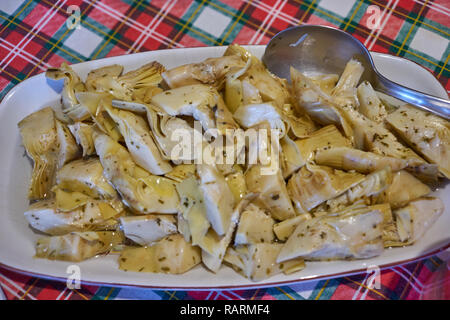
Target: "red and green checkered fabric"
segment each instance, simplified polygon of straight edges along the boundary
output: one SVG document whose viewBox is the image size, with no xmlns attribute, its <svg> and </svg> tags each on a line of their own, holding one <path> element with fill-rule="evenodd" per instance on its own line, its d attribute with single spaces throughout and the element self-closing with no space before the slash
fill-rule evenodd
<svg viewBox="0 0 450 320">
<path fill-rule="evenodd" d="M 290 26 L 301 24 L 319 24 L 337 27 L 350 33 L 360 40 L 371 50 L 405 57 L 429 69 L 450 92 L 450 45 L 450 0 L 307 0 L 150 0 L 0 0 L 0 99 L 19 82 L 66 61 L 72 64 L 88 60 L 158 49 L 186 47 L 227 45 L 231 43 L 248 44 L 265 44 L 278 32 Z M 129 298 L 152 299 L 420 299 L 450 299 L 449 251 L 418 262 L 389 268 L 381 272 L 379 289 L 368 286 L 369 273 L 327 280 L 311 281 L 288 286 L 232 291 L 156 291 L 148 289 L 115 288 L 95 286 L 84 286 L 79 290 L 68 290 L 63 283 L 25 276 L 0 268 L 0 284 L 8 299 L 108 299 Z M 378 28 L 373 28 L 374 11 L 379 18 Z M 79 13 L 80 23 L 77 28 L 70 28 Z"/>
</svg>

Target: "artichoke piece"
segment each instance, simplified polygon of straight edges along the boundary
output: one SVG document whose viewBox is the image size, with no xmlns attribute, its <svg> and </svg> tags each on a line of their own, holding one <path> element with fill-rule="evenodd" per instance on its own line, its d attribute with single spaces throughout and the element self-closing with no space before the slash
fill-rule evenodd
<svg viewBox="0 0 450 320">
<path fill-rule="evenodd" d="M 253 104 L 259 104 L 263 102 L 263 101 L 258 89 L 254 86 L 247 80 L 243 80 L 241 81 L 242 89 L 242 95 L 241 93 L 242 99 L 241 103 L 242 105 Z"/>
<path fill-rule="evenodd" d="M 86 159 L 75 160 L 67 164 L 59 170 L 56 177 L 56 181 L 59 187 L 59 188 L 83 193 L 92 197 L 108 199 L 117 198 L 117 194 L 113 187 L 109 183 L 105 177 L 104 173 L 104 169 L 100 161 L 97 157 Z"/>
<path fill-rule="evenodd" d="M 374 202 L 373 198 L 377 198 L 388 188 L 389 188 L 393 180 L 390 167 L 385 168 L 374 172 L 366 176 L 364 180 L 349 189 L 343 194 L 335 198 L 329 200 L 317 207 L 314 211 L 323 211 L 334 212 L 342 209 L 362 199 L 368 206 Z M 386 201 L 381 201 L 377 203 L 383 203 Z"/>
<path fill-rule="evenodd" d="M 281 170 L 277 170 L 276 173 L 269 174 L 265 174 L 263 165 L 255 165 L 248 169 L 245 176 L 247 187 L 249 192 L 258 194 L 255 204 L 264 209 L 268 210 L 273 218 L 277 220 L 285 220 L 294 217 L 296 213 L 289 197 L 285 182 L 281 174 Z"/>
<path fill-rule="evenodd" d="M 226 134 L 226 129 L 234 129 L 239 127 L 234 121 L 232 116 L 216 89 L 205 85 L 191 85 L 165 91 L 152 97 L 152 103 L 164 111 L 171 116 L 178 116 L 182 115 L 191 116 L 200 122 L 205 130 L 212 129 L 218 129 L 220 134 Z"/>
<path fill-rule="evenodd" d="M 223 236 L 229 228 L 231 223 L 231 218 L 235 204 L 235 198 L 223 176 L 215 167 L 205 164 L 198 164 L 196 167 L 198 176 L 200 177 L 200 190 L 203 195 L 207 218 L 215 232 L 220 236 Z"/>
<path fill-rule="evenodd" d="M 224 99 L 227 106 L 230 112 L 233 113 L 242 105 L 244 101 L 243 94 L 242 82 L 238 79 L 231 79 L 231 78 L 226 80 L 225 85 L 225 90 Z"/>
<path fill-rule="evenodd" d="M 83 152 L 82 155 L 84 157 L 92 155 L 95 153 L 95 148 L 94 143 L 92 137 L 92 131 L 93 133 L 92 125 L 81 122 L 76 122 L 73 124 L 69 124 L 68 127 L 70 131 L 75 138 L 77 144 L 81 146 Z"/>
<path fill-rule="evenodd" d="M 241 47 L 236 50 L 241 52 L 237 52 L 246 63 L 250 60 L 250 65 L 240 79 L 249 83 L 257 89 L 264 102 L 273 101 L 278 107 L 282 107 L 286 103 L 290 103 L 290 95 L 287 86 L 287 82 L 285 79 L 281 79 L 270 73 L 261 61 Z M 225 56 L 229 54 L 235 49 L 231 48 L 225 52 Z"/>
<path fill-rule="evenodd" d="M 103 67 L 95 69 L 89 72 L 85 82 L 86 87 L 88 91 L 93 91 L 101 90 L 109 91 L 102 86 L 105 81 L 106 80 L 102 78 L 117 78 L 122 74 L 123 70 L 123 66 L 116 64 L 110 65 Z"/>
<path fill-rule="evenodd" d="M 50 79 L 56 80 L 60 80 L 64 79 L 64 86 L 61 95 L 61 99 L 62 107 L 63 111 L 73 109 L 78 103 L 78 98 L 74 95 L 78 92 L 83 92 L 87 90 L 80 78 L 70 66 L 63 62 L 59 68 L 49 68 L 46 72 L 45 76 Z"/>
<path fill-rule="evenodd" d="M 405 146 L 387 129 L 383 125 L 369 119 L 364 116 L 352 108 L 343 106 L 342 110 L 351 123 L 353 127 L 355 147 L 362 150 L 367 150 L 382 156 L 386 156 L 405 160 L 408 164 L 408 170 L 421 179 L 428 181 L 434 181 L 437 179 L 438 171 L 437 165 L 429 164 L 412 150 Z"/>
<path fill-rule="evenodd" d="M 199 84 L 207 84 L 219 87 L 225 75 L 233 70 L 240 69 L 245 66 L 245 62 L 237 55 L 233 55 L 229 56 L 226 56 L 214 58 L 209 58 L 199 63 L 188 64 L 173 68 L 163 73 L 162 76 L 167 85 L 171 88 L 176 88 L 188 85 Z"/>
<path fill-rule="evenodd" d="M 309 77 L 313 82 L 315 84 L 324 92 L 327 94 L 331 95 L 332 90 L 334 89 L 340 77 L 336 74 L 320 74 L 318 75 L 309 75 Z"/>
<path fill-rule="evenodd" d="M 309 214 L 302 214 L 292 218 L 282 221 L 278 223 L 273 226 L 273 230 L 278 239 L 285 242 L 299 224 L 309 219 L 311 219 L 311 215 Z"/>
<path fill-rule="evenodd" d="M 193 175 L 195 174 L 195 165 L 193 164 L 181 164 L 174 167 L 173 170 L 165 174 L 165 178 L 166 177 L 173 180 L 177 182 L 181 182 Z"/>
<path fill-rule="evenodd" d="M 146 215 L 144 216 L 128 216 L 120 218 L 120 223 L 125 236 L 127 238 L 142 246 L 151 245 L 155 242 L 160 240 L 165 237 L 172 234 L 177 233 L 176 218 L 171 215 Z"/>
<path fill-rule="evenodd" d="M 74 191 L 76 192 L 65 191 L 61 189 L 57 186 L 56 186 L 51 189 L 55 194 L 55 205 L 57 209 L 64 212 L 71 211 L 79 207 L 84 205 L 91 200 L 91 197 L 83 193 Z"/>
<path fill-rule="evenodd" d="M 276 260 L 283 246 L 281 243 L 259 243 L 251 245 L 243 246 L 233 249 L 229 248 L 225 257 L 225 261 L 231 265 L 235 270 L 252 281 L 260 281 L 280 273 L 283 272 L 286 274 L 302 270 L 305 266 L 303 259 L 298 258 L 281 263 L 277 263 Z"/>
<path fill-rule="evenodd" d="M 55 121 L 54 112 L 49 106 L 29 115 L 19 122 L 18 125 L 22 138 L 22 142 L 28 155 L 34 162 L 31 182 L 28 193 L 28 198 L 31 200 L 46 198 L 51 196 L 50 190 L 55 180 L 55 173 L 57 166 L 57 158 L 59 150 L 56 146 L 58 138 Z"/>
<path fill-rule="evenodd" d="M 77 99 L 78 103 L 72 107 L 64 110 L 64 114 L 68 117 L 73 121 L 77 122 L 82 121 L 89 120 L 96 117 L 99 104 L 101 100 L 109 97 L 109 95 L 104 93 L 90 92 L 77 92 L 75 95 Z"/>
<path fill-rule="evenodd" d="M 368 81 L 364 81 L 358 86 L 357 90 L 357 94 L 360 105 L 359 106 L 359 112 L 360 112 L 369 119 L 378 123 L 382 123 L 387 116 L 387 112 L 385 107 L 371 85 Z"/>
<path fill-rule="evenodd" d="M 200 190 L 199 183 L 194 176 L 191 176 L 176 185 L 176 188 L 180 198 L 180 207 L 179 212 L 182 214 L 178 216 L 178 229 L 183 235 L 188 242 L 192 242 L 193 245 L 199 245 L 210 227 L 210 223 L 207 218 L 206 213 L 206 208 L 204 202 L 202 193 Z"/>
<path fill-rule="evenodd" d="M 307 114 L 315 121 L 323 125 L 334 124 L 342 129 L 346 137 L 353 139 L 353 130 L 346 116 L 334 101 L 332 97 L 321 90 L 319 86 L 315 84 L 312 80 L 297 70 L 291 67 L 290 71 L 294 95 L 295 97 L 297 108 L 300 114 Z"/>
<path fill-rule="evenodd" d="M 63 167 L 66 163 L 79 157 L 81 153 L 77 144 L 68 127 L 64 124 L 58 120 L 55 120 L 57 136 L 58 136 L 59 149 L 57 169 Z"/>
<path fill-rule="evenodd" d="M 94 84 L 96 92 L 104 92 L 110 94 L 119 100 L 141 102 L 148 103 L 153 95 L 161 90 L 157 88 L 158 84 L 162 81 L 161 73 L 164 71 L 164 67 L 156 61 L 154 61 L 144 65 L 137 69 L 120 76 L 115 76 L 110 72 L 107 76 L 95 78 Z M 117 75 L 118 69 L 114 71 Z"/>
<path fill-rule="evenodd" d="M 204 139 L 202 133 L 193 128 L 183 119 L 163 114 L 155 110 L 149 109 L 147 115 L 152 132 L 164 157 L 175 162 L 195 160 L 196 159 L 201 159 L 201 154 L 198 154 L 197 150 L 203 150 Z M 186 149 L 186 146 L 191 147 L 190 149 Z M 177 140 L 181 138 L 181 141 Z M 182 144 L 180 149 L 180 143 Z"/>
<path fill-rule="evenodd" d="M 444 210 L 444 205 L 441 199 L 432 197 L 424 197 L 412 201 L 405 207 L 393 211 L 396 222 L 399 239 L 405 245 L 412 244 L 423 236 L 426 232 L 438 219 L 442 214 Z"/>
<path fill-rule="evenodd" d="M 306 163 L 302 157 L 300 149 L 296 143 L 286 135 L 280 140 L 281 154 L 280 152 L 281 160 L 281 165 L 283 177 L 285 179 L 289 178 L 289 177 Z"/>
<path fill-rule="evenodd" d="M 382 156 L 371 152 L 367 152 L 347 147 L 336 147 L 331 149 L 319 150 L 315 156 L 315 162 L 320 165 L 328 166 L 339 169 L 347 170 L 354 170 L 361 173 L 370 173 L 384 168 L 388 166 L 390 167 L 392 171 L 398 171 L 409 166 L 409 161 L 404 159 L 400 159 L 386 156 Z"/>
<path fill-rule="evenodd" d="M 450 123 L 442 118 L 420 110 L 412 106 L 406 104 L 387 116 L 386 120 L 393 128 L 411 147 L 422 155 L 429 162 L 437 164 L 441 173 L 450 179 Z"/>
<path fill-rule="evenodd" d="M 393 209 L 399 208 L 405 205 L 411 201 L 424 196 L 430 193 L 431 189 L 426 185 L 406 171 L 402 170 L 393 174 L 392 182 L 377 198 L 377 203 L 389 203 Z"/>
<path fill-rule="evenodd" d="M 288 125 L 283 119 L 281 114 L 281 110 L 276 107 L 273 103 L 264 103 L 261 104 L 244 105 L 240 107 L 234 112 L 233 116 L 236 120 L 243 128 L 247 129 L 261 123 L 265 122 L 269 123 L 271 129 L 277 129 L 281 131 L 282 137 L 286 132 Z"/>
<path fill-rule="evenodd" d="M 126 271 L 160 273 L 181 274 L 186 272 L 201 262 L 200 249 L 186 242 L 182 235 L 178 234 L 174 234 L 164 238 L 153 245 L 149 247 L 125 247 L 121 252 L 119 259 L 119 269 Z"/>
<path fill-rule="evenodd" d="M 313 209 L 325 201 L 332 199 L 342 194 L 349 189 L 364 180 L 364 175 L 353 172 L 346 172 L 330 168 L 330 167 L 308 164 L 291 177 L 287 185 L 287 190 L 298 212 L 302 213 L 306 213 Z"/>
<path fill-rule="evenodd" d="M 233 170 L 234 171 L 225 176 L 225 180 L 227 183 L 234 197 L 235 201 L 235 203 L 239 203 L 240 200 L 244 198 L 244 197 L 247 193 L 247 188 L 245 180 L 245 177 L 241 167 L 238 165 L 234 165 L 233 168 L 238 168 Z"/>
<path fill-rule="evenodd" d="M 248 206 L 249 202 L 253 200 L 255 196 L 254 194 L 249 194 L 243 199 L 238 203 L 231 216 L 231 222 L 224 236 L 220 237 L 212 228 L 210 229 L 202 240 L 199 246 L 202 248 L 202 260 L 206 267 L 213 272 L 217 272 L 219 269 L 225 256 L 227 249 L 232 240 L 232 237 L 235 231 L 236 226 L 238 223 L 241 214 L 244 209 Z"/>
<path fill-rule="evenodd" d="M 33 203 L 24 214 L 30 225 L 35 229 L 50 235 L 62 235 L 71 232 L 78 232 L 90 230 L 114 230 L 117 226 L 117 222 L 115 219 L 122 211 L 119 204 L 116 211 L 108 202 L 90 199 L 79 202 L 79 206 L 67 211 L 63 210 L 70 208 L 67 206 L 61 206 L 61 201 L 65 200 L 71 195 L 66 195 L 66 199 L 62 199 L 60 194 L 59 199 L 53 200 L 47 199 Z"/>
<path fill-rule="evenodd" d="M 179 202 L 178 196 L 173 181 L 166 178 L 152 175 L 135 164 L 125 147 L 113 140 L 108 136 L 98 131 L 94 131 L 93 135 L 96 151 L 100 158 L 100 161 L 104 169 L 103 173 L 107 179 L 115 188 L 120 194 L 125 204 L 139 214 L 158 213 L 177 213 Z"/>
<path fill-rule="evenodd" d="M 95 256 L 108 253 L 116 246 L 123 242 L 123 235 L 119 232 L 112 232 L 108 231 L 94 232 L 84 232 L 80 233 L 76 232 L 60 236 L 47 237 L 38 239 L 36 246 L 36 258 L 45 258 L 51 260 L 58 260 L 78 262 L 91 258 Z"/>
<path fill-rule="evenodd" d="M 113 120 L 118 124 L 120 132 L 125 140 L 126 145 L 134 161 L 144 169 L 155 175 L 161 175 L 171 171 L 172 167 L 169 162 L 163 158 L 158 148 L 152 132 L 150 131 L 146 121 L 141 117 L 129 111 L 113 109 L 112 107 L 107 107 L 106 110 Z"/>
<path fill-rule="evenodd" d="M 240 217 L 234 240 L 234 245 L 239 245 L 261 243 L 270 243 L 274 241 L 275 237 L 274 238 L 273 227 L 275 222 L 271 216 L 253 204 L 249 204 L 243 211 Z"/>
<path fill-rule="evenodd" d="M 391 206 L 387 203 L 382 203 L 384 204 L 379 204 L 371 207 L 378 209 L 383 215 L 383 224 L 382 237 L 385 249 L 387 247 L 403 246 L 403 243 L 400 242 L 396 224 L 392 213 Z"/>
<path fill-rule="evenodd" d="M 328 125 L 312 133 L 309 137 L 295 141 L 301 154 L 304 164 L 309 161 L 314 160 L 314 155 L 317 150 L 327 150 L 331 148 L 338 147 L 351 147 L 351 142 L 340 133 L 336 126 L 332 125 Z"/>
<path fill-rule="evenodd" d="M 346 65 L 343 72 L 340 77 L 336 87 L 332 90 L 331 94 L 335 102 L 339 105 L 343 105 L 357 107 L 359 106 L 356 87 L 364 71 L 364 69 L 360 62 L 352 58 Z"/>
<path fill-rule="evenodd" d="M 299 224 L 284 245 L 276 261 L 281 262 L 294 258 L 301 257 L 307 260 L 350 259 L 363 259 L 373 257 L 382 253 L 384 247 L 382 238 L 383 220 L 383 214 L 377 208 L 356 206 L 357 207 L 349 207 L 342 211 L 319 216 Z"/>
</svg>

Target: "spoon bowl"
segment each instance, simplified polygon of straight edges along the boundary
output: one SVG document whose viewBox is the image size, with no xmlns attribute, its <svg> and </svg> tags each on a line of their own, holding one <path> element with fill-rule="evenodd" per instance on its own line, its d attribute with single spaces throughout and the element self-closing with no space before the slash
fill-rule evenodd
<svg viewBox="0 0 450 320">
<path fill-rule="evenodd" d="M 376 90 L 389 95 L 444 118 L 450 121 L 450 101 L 442 99 L 408 88 L 389 80 L 380 74 L 376 69 L 370 53 L 360 41 L 344 31 L 330 27 L 315 25 L 303 25 L 286 29 L 275 35 L 267 45 L 262 61 L 272 73 L 282 78 L 290 79 L 290 70 L 291 66 L 307 75 L 326 74 L 341 74 L 349 60 L 354 59 L 358 60 L 364 67 L 364 72 L 361 78 L 362 81 L 369 81 Z"/>
</svg>

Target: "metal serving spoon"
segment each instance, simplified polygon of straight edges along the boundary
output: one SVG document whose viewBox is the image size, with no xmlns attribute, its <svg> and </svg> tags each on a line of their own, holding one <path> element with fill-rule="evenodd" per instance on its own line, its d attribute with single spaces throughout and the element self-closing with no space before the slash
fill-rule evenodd
<svg viewBox="0 0 450 320">
<path fill-rule="evenodd" d="M 365 70 L 361 80 L 368 80 L 376 90 L 404 101 L 424 110 L 431 112 L 450 121 L 450 101 L 426 94 L 403 86 L 387 79 L 376 70 L 370 53 L 361 42 L 346 32 L 329 27 L 313 25 L 305 25 L 289 28 L 279 33 L 272 38 L 267 46 L 262 60 L 269 70 L 277 76 L 290 79 L 290 65 L 304 73 L 328 73 L 341 74 L 346 64 L 350 59 L 354 58 L 361 62 Z"/>
</svg>

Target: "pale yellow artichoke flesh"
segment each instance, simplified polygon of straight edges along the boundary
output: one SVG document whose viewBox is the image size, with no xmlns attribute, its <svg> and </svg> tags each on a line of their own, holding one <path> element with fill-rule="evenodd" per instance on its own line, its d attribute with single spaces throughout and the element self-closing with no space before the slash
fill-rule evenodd
<svg viewBox="0 0 450 320">
<path fill-rule="evenodd" d="M 437 164 L 441 173 L 450 179 L 450 123 L 442 118 L 420 110 L 412 106 L 405 105 L 387 116 L 386 120 L 392 127 L 411 147 L 422 155 L 429 162 Z"/>
<path fill-rule="evenodd" d="M 18 125 L 22 139 L 22 142 L 29 157 L 33 159 L 34 163 L 31 181 L 28 193 L 28 199 L 33 200 L 52 197 L 50 190 L 54 183 L 57 166 L 59 149 L 57 146 L 58 138 L 58 134 L 56 128 L 54 113 L 50 107 L 46 107 L 29 115 L 19 122 Z"/>
<path fill-rule="evenodd" d="M 126 247 L 122 250 L 118 260 L 120 269 L 126 271 L 159 273 L 176 274 L 182 274 L 193 268 L 201 262 L 200 248 L 196 247 L 185 241 L 182 235 L 178 234 L 174 234 L 164 238 L 152 246 L 146 247 Z"/>
<path fill-rule="evenodd" d="M 120 232 L 106 231 L 95 232 L 91 231 L 92 232 L 70 233 L 65 235 L 48 237 L 38 239 L 36 246 L 36 258 L 44 258 L 52 260 L 58 260 L 78 262 L 100 255 L 108 253 L 116 246 L 123 242 L 123 236 Z"/>
</svg>

